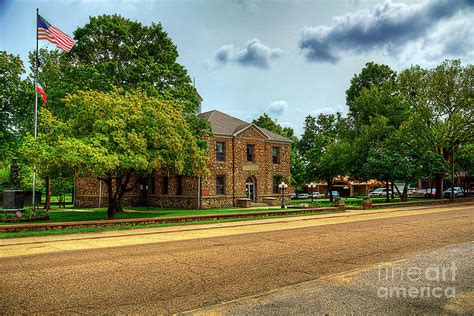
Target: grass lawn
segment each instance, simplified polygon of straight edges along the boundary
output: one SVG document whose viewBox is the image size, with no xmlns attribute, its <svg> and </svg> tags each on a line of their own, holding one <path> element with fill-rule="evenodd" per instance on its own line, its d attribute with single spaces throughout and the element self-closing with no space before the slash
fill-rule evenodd
<svg viewBox="0 0 474 316">
<path fill-rule="evenodd" d="M 190 209 L 162 208 L 134 207 L 124 207 L 126 213 L 122 213 L 116 214 L 116 219 L 146 218 L 161 217 L 189 216 L 202 215 L 227 214 L 275 210 L 280 208 L 262 208 L 254 209 L 232 208 L 226 208 L 204 209 L 200 210 Z M 107 219 L 107 215 L 106 208 L 96 208 L 92 209 L 79 210 L 71 209 L 52 210 L 49 212 L 50 216 L 49 220 L 35 222 L 31 222 L 31 224 L 37 224 L 57 222 L 92 221 L 90 220 L 103 220 Z M 17 223 L 0 223 L 0 225 L 4 225 L 19 224 Z"/>
<path fill-rule="evenodd" d="M 65 200 L 66 204 L 72 204 L 72 194 L 65 194 Z M 57 203 L 59 200 L 59 196 L 55 195 L 51 195 L 51 203 Z M 42 197 L 43 199 L 43 201 L 46 195 L 43 192 Z"/>
<path fill-rule="evenodd" d="M 144 218 L 161 217 L 190 216 L 201 215 L 228 214 L 274 210 L 278 210 L 280 207 L 251 209 L 239 208 L 224 208 L 204 209 L 200 210 L 192 209 L 163 208 L 145 207 L 124 207 L 126 213 L 116 214 L 116 219 Z M 55 222 L 90 221 L 95 220 L 103 220 L 107 219 L 106 208 L 93 208 L 80 210 L 74 209 L 71 205 L 64 209 L 50 210 L 50 219 L 45 221 L 31 222 L 31 224 L 37 224 Z M 312 206 L 311 199 L 296 199 L 291 201 L 288 205 L 295 206 L 299 204 L 308 204 L 308 206 L 319 207 L 327 207 L 332 206 L 328 199 L 314 199 Z M 346 206 L 361 206 L 362 198 L 349 198 L 344 199 Z M 372 198 L 372 203 L 385 203 L 385 198 Z M 428 200 L 425 198 L 409 198 L 408 201 L 424 200 Z M 395 198 L 389 202 L 399 202 L 400 198 Z M 10 225 L 15 223 L 4 223 L 0 222 L 0 225 Z"/>
<path fill-rule="evenodd" d="M 133 229 L 151 227 L 158 227 L 177 226 L 199 224 L 203 224 L 225 222 L 243 221 L 259 219 L 258 217 L 246 217 L 242 218 L 231 218 L 218 220 L 196 221 L 180 223 L 147 224 L 145 225 L 128 225 L 109 227 L 95 227 L 71 229 L 64 230 L 64 229 L 33 231 L 18 232 L 0 233 L 0 239 L 8 238 L 27 237 L 51 235 L 58 235 L 78 233 L 83 233 L 116 230 Z M 331 212 L 314 212 L 302 214 L 293 214 L 282 216 L 266 216 L 260 218 L 279 218 L 293 216 L 305 216 L 313 214 L 327 214 Z"/>
</svg>

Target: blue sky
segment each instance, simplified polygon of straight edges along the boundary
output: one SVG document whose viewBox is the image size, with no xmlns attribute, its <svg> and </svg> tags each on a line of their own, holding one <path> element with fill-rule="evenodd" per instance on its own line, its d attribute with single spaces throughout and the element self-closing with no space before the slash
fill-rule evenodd
<svg viewBox="0 0 474 316">
<path fill-rule="evenodd" d="M 0 0 L 0 49 L 21 56 L 25 62 L 27 55 L 35 47 L 35 9 L 39 6 L 41 15 L 54 25 L 71 35 L 74 29 L 87 23 L 89 16 L 115 13 L 146 24 L 160 21 L 178 48 L 180 54 L 179 61 L 196 80 L 196 86 L 204 99 L 203 111 L 216 109 L 248 121 L 266 112 L 285 126 L 290 126 L 301 134 L 305 116 L 309 114 L 347 112 L 345 104 L 345 91 L 349 86 L 351 77 L 369 61 L 387 64 L 397 71 L 416 63 L 429 68 L 448 58 L 460 58 L 463 64 L 474 63 L 474 0 L 428 1 L 398 1 L 330 0 L 316 1 L 295 0 L 279 1 L 239 0 L 234 1 L 214 0 L 136 1 L 132 0 L 20 1 Z M 40 46 L 55 47 L 41 40 Z"/>
</svg>

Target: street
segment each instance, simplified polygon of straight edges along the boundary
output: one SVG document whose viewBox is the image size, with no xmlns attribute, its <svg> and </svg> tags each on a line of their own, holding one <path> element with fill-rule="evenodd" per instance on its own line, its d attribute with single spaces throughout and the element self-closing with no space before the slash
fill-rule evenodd
<svg viewBox="0 0 474 316">
<path fill-rule="evenodd" d="M 137 229 L 134 235 L 106 233 L 101 240 L 99 234 L 57 236 L 58 242 L 51 236 L 30 239 L 0 240 L 0 313 L 183 313 L 287 313 L 414 312 L 443 312 L 472 313 L 473 271 L 474 204 L 437 207 L 414 207 L 365 215 L 355 212 L 335 216 L 282 219 L 266 224 L 262 220 L 228 224 L 210 224 L 206 230 L 193 230 L 192 226 L 162 229 L 165 233 Z M 424 272 L 432 265 L 447 267 L 454 262 L 457 267 L 455 281 L 438 282 L 438 287 L 453 287 L 456 291 L 455 296 L 425 300 L 421 297 L 404 299 L 384 296 L 379 289 L 399 286 L 420 288 L 423 284 L 407 282 L 407 278 L 376 280 L 381 266 L 391 269 L 398 267 L 403 271 L 415 267 Z"/>
</svg>

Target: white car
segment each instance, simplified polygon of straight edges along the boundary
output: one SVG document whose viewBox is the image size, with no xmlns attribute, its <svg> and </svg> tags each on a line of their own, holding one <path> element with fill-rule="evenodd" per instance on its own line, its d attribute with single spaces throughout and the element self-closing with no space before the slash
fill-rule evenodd
<svg viewBox="0 0 474 316">
<path fill-rule="evenodd" d="M 368 194 L 369 199 L 370 198 L 377 197 L 386 197 L 387 195 L 387 189 L 385 188 L 378 188 Z M 390 196 L 392 192 L 389 189 L 388 193 Z"/>
<path fill-rule="evenodd" d="M 307 193 L 301 193 L 297 195 L 297 198 L 300 199 L 305 199 L 309 198 L 310 195 Z"/>
<path fill-rule="evenodd" d="M 463 197 L 464 195 L 464 189 L 461 187 L 454 187 L 454 197 Z M 443 192 L 443 197 L 446 198 L 451 198 L 452 196 L 452 188 L 449 188 L 444 191 Z"/>
<path fill-rule="evenodd" d="M 326 196 L 322 193 L 318 192 L 312 192 L 312 197 L 315 198 L 323 198 Z"/>
</svg>

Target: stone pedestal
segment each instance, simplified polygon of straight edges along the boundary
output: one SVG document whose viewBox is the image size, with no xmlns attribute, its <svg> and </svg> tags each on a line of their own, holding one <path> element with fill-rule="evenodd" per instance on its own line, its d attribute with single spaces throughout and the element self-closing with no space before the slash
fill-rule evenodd
<svg viewBox="0 0 474 316">
<path fill-rule="evenodd" d="M 3 208 L 5 213 L 15 213 L 18 211 L 23 211 L 24 203 L 24 192 L 23 190 L 13 189 L 5 189 L 3 195 Z"/>
<path fill-rule="evenodd" d="M 278 206 L 280 204 L 280 200 L 278 198 L 272 197 L 264 197 L 262 201 L 270 206 Z"/>
<path fill-rule="evenodd" d="M 241 199 L 237 199 L 237 203 L 236 203 L 238 207 L 247 208 L 249 208 L 251 205 L 251 200 L 248 198 L 239 198 Z"/>
</svg>

